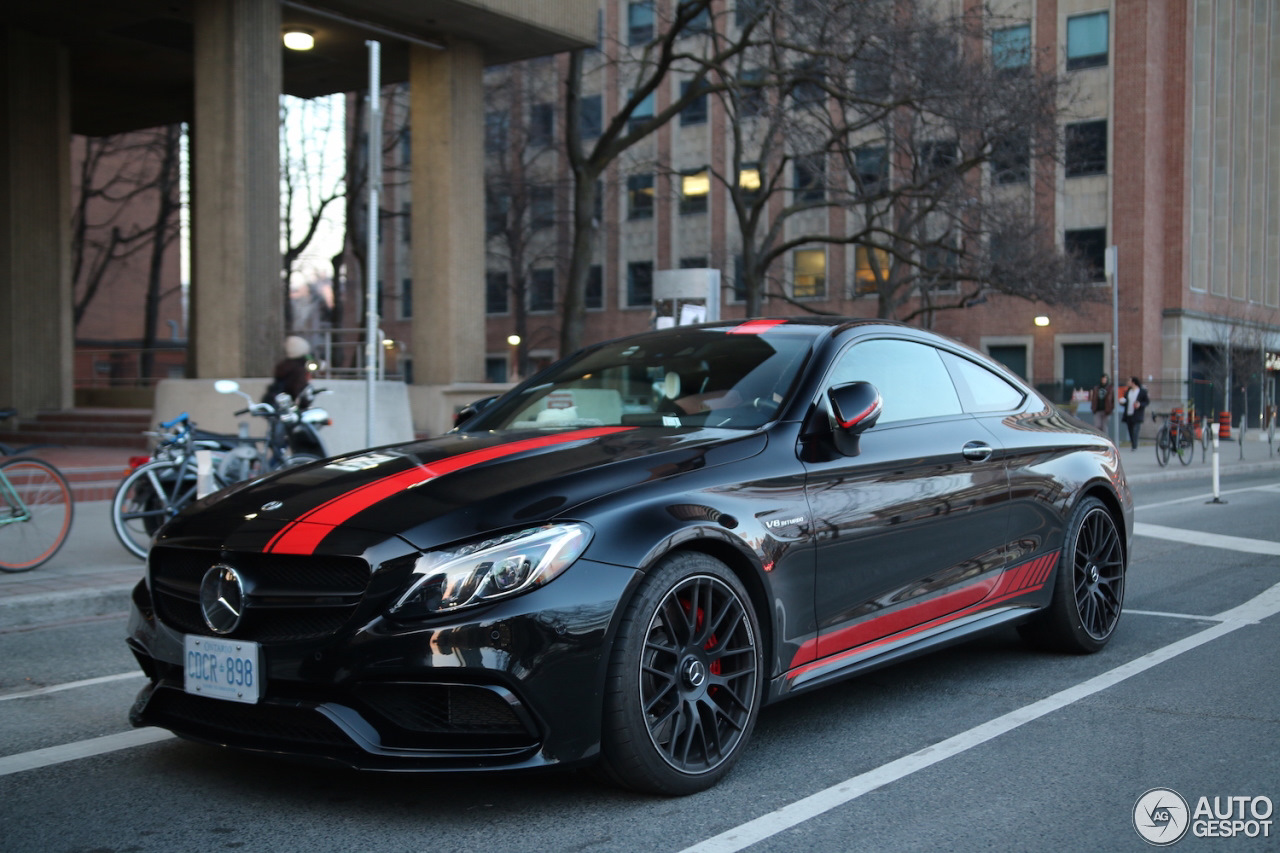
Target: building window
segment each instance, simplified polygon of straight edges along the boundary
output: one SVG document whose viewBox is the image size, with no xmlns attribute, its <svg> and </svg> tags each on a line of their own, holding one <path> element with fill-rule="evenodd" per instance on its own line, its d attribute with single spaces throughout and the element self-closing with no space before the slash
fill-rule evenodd
<svg viewBox="0 0 1280 853">
<path fill-rule="evenodd" d="M 889 253 L 883 249 L 859 245 L 855 249 L 855 296 L 872 295 L 879 293 L 879 282 L 887 278 L 889 269 Z"/>
<path fill-rule="evenodd" d="M 749 163 L 741 165 L 738 175 L 738 185 L 741 197 L 745 204 L 750 205 L 760 198 L 762 190 L 762 181 L 759 163 Z"/>
<path fill-rule="evenodd" d="M 933 175 L 951 168 L 959 161 L 958 145 L 955 141 L 945 140 L 936 140 L 923 143 L 920 150 L 920 162 L 922 175 Z"/>
<path fill-rule="evenodd" d="M 409 244 L 411 240 L 411 226 L 412 222 L 411 211 L 411 203 L 407 202 L 402 204 L 401 233 L 401 241 L 405 244 Z"/>
<path fill-rule="evenodd" d="M 490 111 L 485 114 L 485 152 L 492 154 L 504 153 L 507 148 L 509 117 L 507 113 L 502 111 Z"/>
<path fill-rule="evenodd" d="M 604 309 L 603 271 L 601 265 L 593 265 L 589 268 L 584 297 L 584 308 L 589 309 Z"/>
<path fill-rule="evenodd" d="M 602 131 L 603 111 L 601 95 L 597 94 L 583 97 L 580 103 L 580 118 L 579 127 L 581 138 L 586 139 L 598 137 Z"/>
<path fill-rule="evenodd" d="M 745 302 L 747 298 L 747 285 L 745 280 L 744 267 L 744 259 L 742 254 L 739 253 L 734 256 L 733 263 L 733 277 L 730 301 L 736 303 Z"/>
<path fill-rule="evenodd" d="M 709 172 L 705 167 L 695 171 L 682 173 L 681 180 L 680 213 L 684 215 L 706 213 L 708 208 L 708 200 L 710 189 L 710 177 Z"/>
<path fill-rule="evenodd" d="M 655 92 L 650 92 L 643 100 L 638 103 L 632 112 L 628 121 L 628 130 L 633 131 L 642 124 L 652 119 L 654 114 Z"/>
<path fill-rule="evenodd" d="M 769 0 L 736 0 L 735 9 L 735 25 L 741 28 L 763 16 L 767 12 L 769 5 Z"/>
<path fill-rule="evenodd" d="M 764 70 L 760 68 L 746 69 L 741 75 L 738 99 L 740 117 L 745 118 L 759 116 L 765 112 L 767 104 L 767 95 L 765 87 L 766 79 Z"/>
<path fill-rule="evenodd" d="M 801 249 L 793 252 L 793 297 L 798 299 L 826 297 L 826 258 L 824 249 L 817 249 Z"/>
<path fill-rule="evenodd" d="M 650 174 L 628 176 L 627 182 L 628 208 L 628 219 L 632 220 L 645 219 L 651 219 L 654 214 L 654 176 Z"/>
<path fill-rule="evenodd" d="M 555 222 L 555 196 L 554 187 L 536 186 L 530 189 L 530 224 L 533 229 L 542 229 L 552 227 Z"/>
<path fill-rule="evenodd" d="M 506 232 L 508 215 L 510 205 L 510 197 L 505 194 L 492 194 L 486 193 L 485 204 L 485 218 L 486 236 L 493 236 Z"/>
<path fill-rule="evenodd" d="M 629 262 L 627 270 L 627 307 L 651 306 L 653 302 L 652 280 L 653 276 L 653 263 L 647 262 Z"/>
<path fill-rule="evenodd" d="M 551 145 L 554 141 L 555 107 L 550 103 L 539 103 L 530 106 L 529 135 L 529 142 L 532 146 L 543 147 Z"/>
<path fill-rule="evenodd" d="M 655 33 L 655 14 L 652 0 L 638 0 L 628 3 L 628 42 L 632 47 L 646 44 L 653 40 Z"/>
<path fill-rule="evenodd" d="M 492 383 L 504 383 L 507 381 L 508 359 L 505 355 L 503 356 L 489 356 L 485 358 L 485 377 L 487 382 Z"/>
<path fill-rule="evenodd" d="M 1021 131 L 997 140 L 993 143 L 990 161 L 992 182 L 1001 185 L 1005 184 L 1024 183 L 1029 180 L 1030 164 L 1030 145 L 1026 131 Z"/>
<path fill-rule="evenodd" d="M 486 314 L 506 314 L 509 310 L 509 296 L 508 273 L 492 271 L 486 273 Z"/>
<path fill-rule="evenodd" d="M 801 64 L 794 69 L 796 83 L 792 86 L 791 94 L 793 106 L 798 107 L 806 107 L 820 105 L 825 102 L 826 96 L 825 85 L 826 81 L 824 67 L 819 61 L 809 61 Z"/>
<path fill-rule="evenodd" d="M 706 123 L 708 114 L 708 97 L 705 91 L 701 91 L 680 112 L 680 126 L 700 125 Z M 694 81 L 684 81 L 680 83 L 681 99 L 687 95 L 691 87 L 696 85 L 698 90 L 706 89 L 702 84 Z"/>
<path fill-rule="evenodd" d="M 412 319 L 413 314 L 412 289 L 412 278 L 402 278 L 399 303 L 400 312 L 399 319 Z"/>
<path fill-rule="evenodd" d="M 854 60 L 854 94 L 873 99 L 885 97 L 891 91 L 891 66 L 887 59 L 874 56 Z"/>
<path fill-rule="evenodd" d="M 882 183 L 887 180 L 889 165 L 885 145 L 863 146 L 855 150 L 854 155 L 857 179 L 864 194 L 873 194 L 879 191 Z"/>
<path fill-rule="evenodd" d="M 555 277 L 553 269 L 545 268 L 533 270 L 531 278 L 531 286 L 529 294 L 529 310 L 533 312 L 544 312 L 554 310 L 555 302 Z"/>
<path fill-rule="evenodd" d="M 924 250 L 921 260 L 924 275 L 930 283 L 933 292 L 955 292 L 958 288 L 959 254 L 953 247 L 945 246 L 932 246 Z"/>
<path fill-rule="evenodd" d="M 1076 16 L 1067 18 L 1066 69 L 1071 70 L 1108 65 L 1109 12 L 1103 11 L 1090 14 Z"/>
<path fill-rule="evenodd" d="M 1074 177 L 1105 174 L 1107 170 L 1107 120 L 1097 120 L 1067 125 L 1065 136 L 1065 177 Z"/>
<path fill-rule="evenodd" d="M 1029 23 L 1012 27 L 994 30 L 991 35 L 991 53 L 993 67 L 999 71 L 1014 71 L 1026 69 L 1030 66 L 1031 46 L 1031 32 Z"/>
<path fill-rule="evenodd" d="M 793 169 L 795 192 L 795 201 L 800 202 L 809 202 L 822 201 L 825 197 L 825 164 L 822 158 L 819 156 L 799 159 L 794 162 Z"/>
<path fill-rule="evenodd" d="M 1105 282 L 1105 266 L 1104 261 L 1106 245 L 1106 228 L 1066 230 L 1064 244 L 1066 252 L 1087 266 L 1086 280 L 1093 282 Z"/>
<path fill-rule="evenodd" d="M 679 262 L 680 269 L 702 269 L 707 268 L 707 256 L 691 256 L 689 257 L 682 257 Z"/>
</svg>

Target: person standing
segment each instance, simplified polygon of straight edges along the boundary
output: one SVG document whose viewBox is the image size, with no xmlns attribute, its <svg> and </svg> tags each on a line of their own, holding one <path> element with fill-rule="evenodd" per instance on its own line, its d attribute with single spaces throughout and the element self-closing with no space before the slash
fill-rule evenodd
<svg viewBox="0 0 1280 853">
<path fill-rule="evenodd" d="M 1145 411 L 1150 402 L 1148 393 L 1137 376 L 1132 376 L 1131 381 L 1123 396 L 1124 413 L 1123 417 L 1128 428 L 1132 449 L 1137 451 L 1141 426 L 1145 417 Z"/>
<path fill-rule="evenodd" d="M 1093 415 L 1093 425 L 1098 431 L 1108 434 L 1108 422 L 1114 410 L 1115 402 L 1114 393 L 1107 374 L 1102 374 L 1098 385 L 1091 389 L 1089 398 Z"/>
<path fill-rule="evenodd" d="M 299 336 L 289 336 L 284 341 L 285 357 L 275 365 L 273 380 L 268 387 L 263 397 L 263 402 L 273 403 L 277 394 L 285 393 L 296 400 L 312 379 L 309 364 L 310 346 L 307 340 Z"/>
</svg>

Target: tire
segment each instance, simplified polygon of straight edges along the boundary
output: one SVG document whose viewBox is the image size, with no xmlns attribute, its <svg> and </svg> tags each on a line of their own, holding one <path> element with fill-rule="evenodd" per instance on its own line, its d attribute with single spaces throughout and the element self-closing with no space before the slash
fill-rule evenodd
<svg viewBox="0 0 1280 853">
<path fill-rule="evenodd" d="M 74 499 L 67 481 L 55 467 L 38 459 L 18 457 L 0 463 L 0 472 L 12 488 L 12 493 L 0 483 L 0 521 L 8 522 L 0 525 L 0 571 L 15 573 L 28 571 L 41 565 L 53 557 L 63 545 L 71 528 L 74 512 Z M 28 517 L 18 520 L 24 507 Z M 13 499 L 15 494 L 22 504 L 15 504 Z"/>
<path fill-rule="evenodd" d="M 615 782 L 638 791 L 669 795 L 686 795 L 710 788 L 729 772 L 747 743 L 759 712 L 763 686 L 763 661 L 757 617 L 743 583 L 721 562 L 701 553 L 685 552 L 668 556 L 646 576 L 621 621 L 612 651 L 606 684 L 602 738 L 602 770 Z"/>
<path fill-rule="evenodd" d="M 1102 650 L 1113 634 L 1122 613 L 1126 571 L 1124 546 L 1114 518 L 1099 499 L 1087 496 L 1076 508 L 1069 524 L 1060 563 L 1055 578 L 1053 596 L 1049 607 L 1019 628 L 1025 639 L 1040 647 L 1074 653 L 1092 653 Z"/>
<path fill-rule="evenodd" d="M 1189 464 L 1194 460 L 1195 441 L 1192 429 L 1189 424 L 1184 423 L 1179 428 L 1177 436 L 1177 454 L 1180 461 L 1184 466 Z"/>
<path fill-rule="evenodd" d="M 1156 457 L 1158 464 L 1162 467 L 1168 464 L 1171 453 L 1171 441 L 1169 431 L 1167 427 L 1162 426 L 1157 434 L 1155 446 Z"/>
<path fill-rule="evenodd" d="M 196 488 L 196 475 L 193 466 L 181 466 L 171 459 L 145 463 L 126 476 L 117 489 L 112 502 L 111 515 L 113 528 L 122 545 L 131 553 L 141 559 L 145 559 L 154 536 L 161 526 L 195 498 Z"/>
</svg>

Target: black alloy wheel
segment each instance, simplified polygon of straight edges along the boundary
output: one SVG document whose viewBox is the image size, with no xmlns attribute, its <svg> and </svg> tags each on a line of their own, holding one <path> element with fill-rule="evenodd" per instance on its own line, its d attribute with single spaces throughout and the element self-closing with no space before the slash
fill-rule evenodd
<svg viewBox="0 0 1280 853">
<path fill-rule="evenodd" d="M 1063 651 L 1089 653 L 1101 650 L 1115 631 L 1123 608 L 1126 569 L 1124 546 L 1114 518 L 1100 500 L 1089 496 L 1077 506 L 1068 529 L 1060 566 L 1057 571 L 1053 598 L 1048 608 L 1022 627 L 1023 636 L 1038 645 Z"/>
<path fill-rule="evenodd" d="M 750 736 L 760 705 L 762 660 L 757 618 L 740 580 L 722 563 L 704 554 L 688 552 L 670 555 L 645 578 L 619 628 L 607 688 L 603 740 L 604 767 L 609 776 L 627 787 L 652 793 L 687 794 L 709 788 L 727 773 Z"/>
</svg>

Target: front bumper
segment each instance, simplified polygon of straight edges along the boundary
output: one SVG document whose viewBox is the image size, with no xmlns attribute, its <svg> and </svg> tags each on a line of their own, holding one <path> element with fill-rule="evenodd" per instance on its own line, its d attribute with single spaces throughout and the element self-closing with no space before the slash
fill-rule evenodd
<svg viewBox="0 0 1280 853">
<path fill-rule="evenodd" d="M 233 748 L 336 763 L 360 769 L 438 771 L 528 768 L 586 762 L 598 754 L 607 653 L 622 606 L 639 575 L 636 570 L 581 560 L 552 583 L 515 598 L 430 623 L 400 624 L 381 616 L 393 593 L 360 602 L 351 621 L 327 637 L 262 641 L 264 684 L 258 704 L 246 704 L 187 694 L 183 688 L 184 632 L 165 622 L 145 580 L 134 591 L 127 642 L 151 682 L 140 692 L 129 715 L 134 726 L 160 726 L 187 738 Z"/>
</svg>

